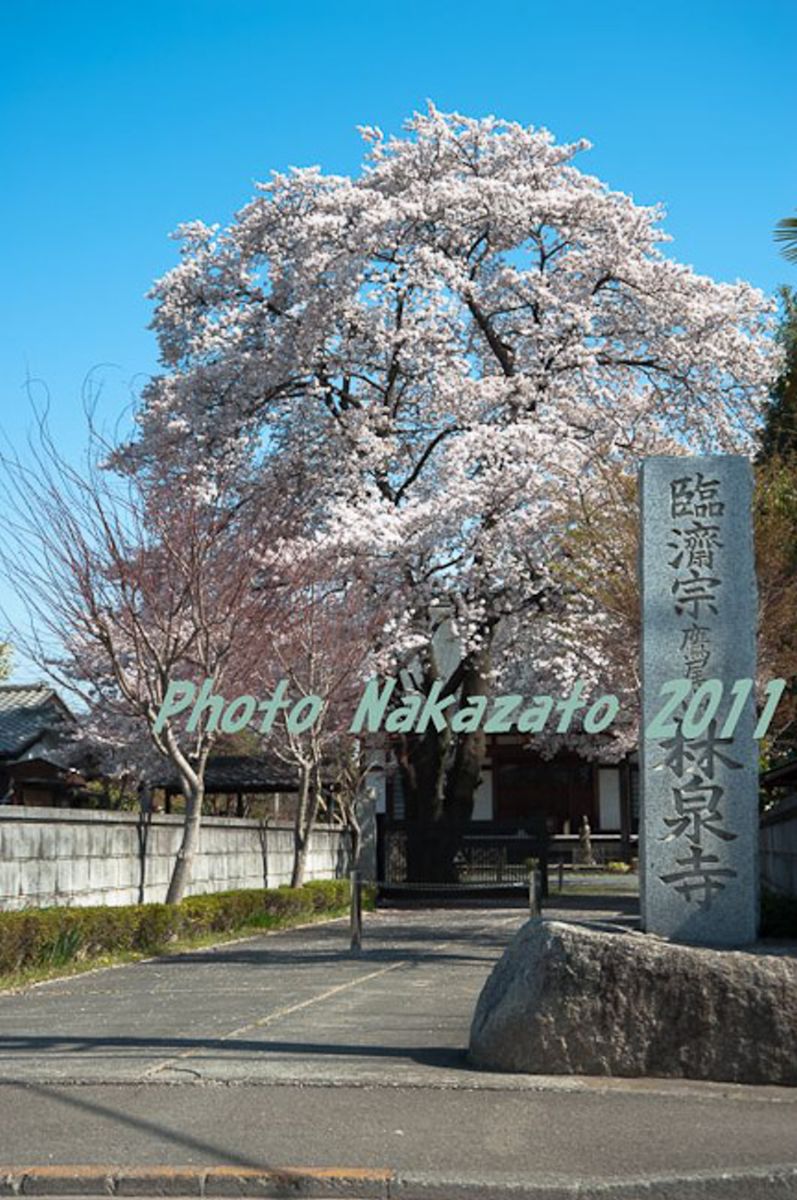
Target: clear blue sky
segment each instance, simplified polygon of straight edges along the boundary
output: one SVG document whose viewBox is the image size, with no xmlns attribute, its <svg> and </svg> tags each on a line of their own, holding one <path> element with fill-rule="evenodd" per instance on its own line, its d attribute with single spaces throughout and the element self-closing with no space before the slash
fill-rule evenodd
<svg viewBox="0 0 797 1200">
<path fill-rule="evenodd" d="M 146 290 L 177 256 L 168 234 L 182 220 L 226 221 L 272 168 L 318 163 L 335 172 L 356 171 L 361 151 L 356 125 L 370 122 L 392 132 L 429 97 L 442 108 L 548 126 L 562 140 L 586 135 L 595 146 L 582 165 L 642 202 L 665 202 L 673 255 L 720 279 L 746 278 L 769 291 L 796 275 L 772 246 L 773 223 L 797 209 L 797 158 L 795 154 L 797 9 L 795 0 L 694 0 L 656 5 L 636 0 L 482 3 L 288 3 L 266 0 L 6 1 L 0 26 L 0 220 L 3 272 L 0 359 L 0 425 L 12 442 L 21 440 L 30 419 L 24 388 L 26 376 L 43 381 L 49 391 L 53 425 L 70 454 L 80 450 L 80 392 L 87 372 L 103 383 L 103 413 L 112 420 L 156 365 Z"/>
</svg>

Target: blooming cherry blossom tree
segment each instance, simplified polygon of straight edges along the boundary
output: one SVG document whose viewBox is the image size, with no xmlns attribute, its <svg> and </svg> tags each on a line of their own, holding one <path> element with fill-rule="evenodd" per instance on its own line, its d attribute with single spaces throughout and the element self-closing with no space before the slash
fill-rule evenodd
<svg viewBox="0 0 797 1200">
<path fill-rule="evenodd" d="M 414 661 L 427 689 L 442 676 L 433 641 L 441 620 L 452 621 L 461 647 L 460 661 L 441 678 L 447 692 L 482 692 L 497 674 L 496 640 L 539 619 L 559 586 L 556 571 L 575 483 L 586 496 L 601 485 L 601 463 L 627 467 L 641 455 L 658 451 L 746 451 L 776 363 L 765 297 L 745 283 L 719 284 L 664 254 L 660 208 L 642 206 L 578 168 L 588 143 L 557 144 L 547 130 L 441 112 L 432 107 L 408 121 L 404 136 L 387 138 L 376 127 L 361 130 L 369 150 L 361 174 L 353 179 L 308 168 L 272 175 L 226 229 L 195 222 L 181 227 L 182 261 L 155 285 L 155 321 L 164 368 L 143 395 L 138 436 L 120 458 L 128 471 L 142 470 L 168 452 L 205 480 L 234 468 L 243 495 L 275 459 L 301 481 L 310 523 L 333 546 L 369 563 L 374 586 L 393 603 L 380 640 L 385 667 Z M 421 819 L 457 828 L 469 817 L 484 750 L 482 735 L 434 733 L 410 746 L 403 766 L 409 810 Z"/>
</svg>

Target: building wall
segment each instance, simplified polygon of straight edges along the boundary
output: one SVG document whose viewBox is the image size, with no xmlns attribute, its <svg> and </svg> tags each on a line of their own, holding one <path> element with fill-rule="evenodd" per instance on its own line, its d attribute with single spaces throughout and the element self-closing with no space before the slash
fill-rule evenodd
<svg viewBox="0 0 797 1200">
<path fill-rule="evenodd" d="M 619 832 L 622 826 L 621 809 L 621 775 L 619 767 L 598 767 L 597 771 L 598 789 L 598 819 L 594 832 Z M 474 795 L 474 805 L 472 819 L 476 821 L 492 821 L 494 817 L 493 774 L 489 767 L 484 770 L 479 784 Z"/>
<path fill-rule="evenodd" d="M 762 816 L 760 832 L 760 863 L 762 884 L 771 890 L 784 894 L 797 897 L 797 793 Z"/>
<path fill-rule="evenodd" d="M 154 814 L 145 823 L 134 813 L 3 806 L 0 810 L 0 911 L 59 905 L 115 905 L 164 901 L 181 834 L 182 817 Z M 242 888 L 273 887 L 290 882 L 293 854 L 293 828 L 283 822 L 264 826 L 253 820 L 205 817 L 203 821 L 200 849 L 186 894 L 192 895 Z M 348 835 L 339 830 L 319 827 L 312 836 L 306 874 L 306 880 L 337 878 L 349 871 Z"/>
<path fill-rule="evenodd" d="M 474 804 L 472 817 L 473 821 L 493 821 L 493 787 L 492 772 L 489 768 L 482 771 L 481 778 L 474 795 Z"/>
<path fill-rule="evenodd" d="M 621 778 L 620 769 L 616 767 L 598 767 L 599 804 L 599 831 L 604 832 L 620 831 L 622 826 L 621 809 Z"/>
</svg>

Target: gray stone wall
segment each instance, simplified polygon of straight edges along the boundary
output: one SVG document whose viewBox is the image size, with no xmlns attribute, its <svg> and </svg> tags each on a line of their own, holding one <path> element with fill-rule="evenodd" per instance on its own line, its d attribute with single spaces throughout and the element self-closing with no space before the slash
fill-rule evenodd
<svg viewBox="0 0 797 1200">
<path fill-rule="evenodd" d="M 14 807 L 0 807 L 0 911 L 59 905 L 115 905 L 163 901 L 181 836 L 182 817 L 153 814 L 145 823 L 135 813 Z M 276 887 L 290 882 L 293 854 L 293 836 L 290 824 L 276 823 L 263 827 L 257 821 L 206 816 L 203 821 L 200 848 L 187 894 L 192 895 L 242 888 Z M 338 878 L 349 870 L 348 835 L 339 830 L 320 827 L 313 833 L 306 872 L 306 880 Z"/>
<path fill-rule="evenodd" d="M 797 898 L 797 793 L 762 816 L 760 834 L 761 878 L 763 885 L 773 891 Z"/>
</svg>

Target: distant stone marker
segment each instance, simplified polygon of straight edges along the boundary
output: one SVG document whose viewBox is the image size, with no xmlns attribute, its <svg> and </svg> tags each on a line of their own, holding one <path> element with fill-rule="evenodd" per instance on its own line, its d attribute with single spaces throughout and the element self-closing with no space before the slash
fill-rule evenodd
<svg viewBox="0 0 797 1200">
<path fill-rule="evenodd" d="M 640 567 L 642 599 L 642 696 L 640 854 L 642 921 L 644 930 L 679 941 L 705 945 L 742 945 L 756 938 L 758 919 L 758 743 L 754 740 L 755 710 L 750 680 L 755 679 L 757 602 L 752 533 L 752 469 L 746 457 L 720 455 L 703 457 L 650 457 L 643 462 L 640 475 L 642 539 Z"/>
</svg>

